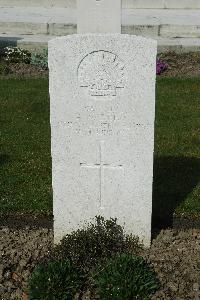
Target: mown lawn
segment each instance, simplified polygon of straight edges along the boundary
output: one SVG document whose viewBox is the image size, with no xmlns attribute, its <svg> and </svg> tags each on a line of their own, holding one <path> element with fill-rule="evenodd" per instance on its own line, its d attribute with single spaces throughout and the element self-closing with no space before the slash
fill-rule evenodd
<svg viewBox="0 0 200 300">
<path fill-rule="evenodd" d="M 200 78 L 189 78 L 183 79 L 167 78 L 158 80 L 157 85 L 156 119 L 155 142 L 154 178 L 153 193 L 153 216 L 162 222 L 169 223 L 174 211 L 180 214 L 200 214 Z"/>
<path fill-rule="evenodd" d="M 48 85 L 48 80 L 42 79 L 2 79 L 0 82 L 0 174 L 1 178 L 0 183 L 0 213 L 19 212 L 50 213 L 52 209 L 51 169 L 50 142 L 49 108 Z"/>
<path fill-rule="evenodd" d="M 52 214 L 51 164 L 50 145 L 48 79 L 15 79 L 0 79 L 0 201 L 0 213 L 12 213 L 21 212 L 39 214 Z M 170 219 L 175 210 L 179 213 L 200 214 L 200 96 L 200 79 L 184 79 L 162 78 L 157 81 L 156 125 L 155 140 L 155 154 L 153 200 L 153 216 L 159 220 Z"/>
</svg>

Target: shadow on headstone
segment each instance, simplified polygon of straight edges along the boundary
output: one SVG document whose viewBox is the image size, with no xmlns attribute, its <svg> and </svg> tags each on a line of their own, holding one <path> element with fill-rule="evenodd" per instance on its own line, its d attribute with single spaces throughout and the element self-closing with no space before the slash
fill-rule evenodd
<svg viewBox="0 0 200 300">
<path fill-rule="evenodd" d="M 153 193 L 153 200 L 152 223 L 152 228 L 164 228 L 171 227 L 173 222 L 173 214 L 175 210 L 186 198 L 193 190 L 196 186 L 198 184 L 200 171 L 200 159 L 183 157 L 167 157 L 154 157 L 154 170 Z"/>
</svg>

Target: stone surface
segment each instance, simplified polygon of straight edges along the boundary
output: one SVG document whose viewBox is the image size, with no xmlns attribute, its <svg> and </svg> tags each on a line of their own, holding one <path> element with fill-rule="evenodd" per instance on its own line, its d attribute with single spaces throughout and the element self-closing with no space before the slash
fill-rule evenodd
<svg viewBox="0 0 200 300">
<path fill-rule="evenodd" d="M 200 26 L 198 25 L 189 25 L 191 24 L 185 25 L 173 24 L 169 24 L 167 25 L 161 25 L 160 28 L 160 36 L 165 37 L 172 37 L 170 36 L 176 37 L 180 37 L 184 38 L 186 37 L 195 38 L 200 38 Z M 199 15 L 200 17 L 200 14 Z"/>
<path fill-rule="evenodd" d="M 139 236 L 146 246 L 150 245 L 151 227 L 152 191 L 154 127 L 156 52 L 156 41 L 140 37 L 116 34 L 89 34 L 57 38 L 49 42 L 50 93 L 51 101 L 52 158 L 54 207 L 54 237 L 56 244 L 67 233 L 82 226 L 86 222 L 93 220 L 96 215 L 101 215 L 107 218 L 116 217 L 127 233 L 132 233 Z"/>
<path fill-rule="evenodd" d="M 122 7 L 125 8 L 129 8 L 144 9 L 142 8 L 153 9 L 157 8 L 166 9 L 199 9 L 200 7 L 200 1 L 196 0 L 141 0 L 122 0 Z M 64 8 L 68 7 L 76 8 L 77 4 L 77 0 L 29 0 L 28 5 L 34 7 L 60 7 Z M 0 0 L 0 7 L 25 7 L 27 6 L 27 0 Z"/>
<path fill-rule="evenodd" d="M 191 9 L 200 8 L 200 2 L 197 0 L 152 0 L 123 0 L 123 7 L 128 8 L 132 8 L 141 9 L 145 8 L 152 9 L 158 8 L 165 9 Z"/>
<path fill-rule="evenodd" d="M 77 0 L 77 10 L 78 14 L 77 21 L 77 32 L 81 34 L 82 33 L 121 33 L 121 0 Z"/>
<path fill-rule="evenodd" d="M 154 9 L 150 10 L 146 9 L 122 9 L 122 33 L 129 34 L 133 34 L 152 37 L 162 36 L 171 38 L 176 37 L 182 38 L 187 37 L 192 38 L 196 38 L 200 37 L 200 25 L 199 10 L 192 10 Z M 15 37 L 19 35 L 59 35 L 65 35 L 77 33 L 77 13 L 76 9 L 68 8 L 69 9 L 61 8 L 52 8 L 50 9 L 38 7 L 31 7 L 21 8 L 0 8 L 0 35 L 6 34 Z"/>
<path fill-rule="evenodd" d="M 42 52 L 45 47 L 46 49 L 48 45 L 48 41 L 54 38 L 55 38 L 55 36 L 49 35 L 19 35 L 14 37 L 11 35 L 2 35 L 4 36 L 0 36 L 0 50 L 7 46 L 18 46 L 29 50 L 32 52 Z M 172 51 L 178 53 L 196 52 L 200 51 L 200 39 L 198 38 L 170 38 L 154 37 L 154 39 L 156 39 L 158 43 L 158 52 L 160 53 Z"/>
<path fill-rule="evenodd" d="M 75 8 L 76 6 L 76 0 L 29 0 L 28 2 L 28 6 L 31 7 L 44 7 L 48 8 L 55 7 L 69 8 L 70 7 Z M 27 1 L 25 0 L 0 0 L 0 7 L 27 7 Z"/>
</svg>

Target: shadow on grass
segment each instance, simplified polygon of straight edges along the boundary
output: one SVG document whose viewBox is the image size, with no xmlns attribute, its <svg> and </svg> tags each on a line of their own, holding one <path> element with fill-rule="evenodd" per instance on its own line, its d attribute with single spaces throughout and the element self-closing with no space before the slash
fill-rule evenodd
<svg viewBox="0 0 200 300">
<path fill-rule="evenodd" d="M 5 154 L 0 154 L 0 166 L 8 162 L 9 160 L 9 156 Z"/>
<path fill-rule="evenodd" d="M 153 203 L 152 224 L 153 228 L 164 228 L 172 226 L 173 216 L 174 211 L 178 207 L 180 203 L 184 201 L 189 193 L 191 193 L 198 183 L 200 172 L 200 159 L 195 158 L 179 157 L 172 157 L 154 157 L 154 171 L 153 194 Z"/>
</svg>

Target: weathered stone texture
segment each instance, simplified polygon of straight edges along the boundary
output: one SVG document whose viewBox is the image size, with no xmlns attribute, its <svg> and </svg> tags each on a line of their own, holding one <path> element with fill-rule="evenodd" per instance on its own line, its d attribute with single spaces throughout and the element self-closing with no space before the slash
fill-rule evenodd
<svg viewBox="0 0 200 300">
<path fill-rule="evenodd" d="M 85 221 L 90 221 L 97 215 L 101 215 L 107 218 L 116 217 L 119 224 L 124 225 L 125 231 L 139 236 L 142 241 L 149 246 L 151 233 L 152 192 L 153 160 L 154 132 L 155 88 L 156 50 L 156 42 L 150 39 L 134 36 L 115 34 L 89 34 L 58 38 L 49 42 L 50 93 L 51 99 L 52 160 L 53 168 L 54 215 L 55 221 L 54 228 L 55 242 L 59 241 L 63 235 L 83 225 Z"/>
</svg>

